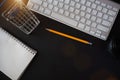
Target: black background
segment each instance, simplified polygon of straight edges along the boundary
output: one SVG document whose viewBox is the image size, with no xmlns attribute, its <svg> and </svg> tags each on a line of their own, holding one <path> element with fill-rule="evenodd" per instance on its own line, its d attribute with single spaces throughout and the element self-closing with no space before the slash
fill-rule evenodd
<svg viewBox="0 0 120 80">
<path fill-rule="evenodd" d="M 112 54 L 108 52 L 108 45 L 110 40 L 112 36 L 118 35 L 120 28 L 119 30 L 120 25 L 119 20 L 120 18 L 118 14 L 118 16 L 110 34 L 110 35 L 106 41 L 101 40 L 84 33 L 72 28 L 53 20 L 39 14 L 35 13 L 34 13 L 38 18 L 41 22 L 39 26 L 29 35 L 24 34 L 24 33 L 14 26 L 8 22 L 1 16 L 0 17 L 0 25 L 6 30 L 20 40 L 32 48 L 38 51 L 37 55 L 36 56 L 28 67 L 25 71 L 21 78 L 21 80 L 120 80 L 120 61 Z M 54 29 L 61 32 L 75 36 L 89 41 L 93 43 L 93 45 L 88 45 L 66 38 L 56 35 L 45 30 L 45 28 L 49 28 Z M 0 11 L 1 14 L 7 6 L 11 4 L 13 0 L 8 0 L 6 4 L 4 5 Z M 6 76 L 1 73 L 0 74 L 0 80 L 10 80 Z M 25 3 L 27 2 L 26 0 Z"/>
</svg>

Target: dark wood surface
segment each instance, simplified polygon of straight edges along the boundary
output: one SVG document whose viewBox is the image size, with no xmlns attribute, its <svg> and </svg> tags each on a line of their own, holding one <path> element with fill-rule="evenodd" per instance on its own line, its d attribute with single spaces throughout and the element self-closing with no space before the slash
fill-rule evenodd
<svg viewBox="0 0 120 80">
<path fill-rule="evenodd" d="M 1 27 L 2 27 L 17 38 L 29 46 L 38 51 L 37 55 L 36 56 L 26 70 L 22 76 L 20 80 L 112 80 L 120 80 L 120 61 L 116 59 L 113 55 L 108 52 L 108 47 L 109 41 L 114 34 L 115 34 L 118 29 L 119 25 L 119 15 L 114 25 L 109 37 L 107 41 L 104 41 L 96 38 L 84 33 L 72 28 L 53 20 L 39 14 L 35 13 L 34 13 L 38 18 L 41 22 L 39 26 L 29 35 L 24 34 L 24 33 L 14 26 L 8 22 L 1 16 L 0 17 L 0 23 Z M 93 43 L 93 45 L 92 46 L 88 45 L 66 38 L 56 35 L 45 30 L 45 28 L 49 28 L 54 29 L 61 32 L 75 36 L 89 41 Z M 10 80 L 1 73 L 0 76 L 0 80 Z M 10 2 L 7 2 L 7 3 L 1 10 L 0 14 L 7 8 L 5 7 L 13 0 L 9 0 Z"/>
</svg>

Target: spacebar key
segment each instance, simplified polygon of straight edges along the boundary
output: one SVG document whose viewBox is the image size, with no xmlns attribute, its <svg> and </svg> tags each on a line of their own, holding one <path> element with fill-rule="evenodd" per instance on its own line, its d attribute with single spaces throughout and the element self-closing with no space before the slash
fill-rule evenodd
<svg viewBox="0 0 120 80">
<path fill-rule="evenodd" d="M 51 16 L 57 19 L 58 20 L 59 20 L 67 24 L 74 26 L 74 27 L 77 26 L 78 22 L 68 18 L 54 12 L 52 12 Z"/>
</svg>

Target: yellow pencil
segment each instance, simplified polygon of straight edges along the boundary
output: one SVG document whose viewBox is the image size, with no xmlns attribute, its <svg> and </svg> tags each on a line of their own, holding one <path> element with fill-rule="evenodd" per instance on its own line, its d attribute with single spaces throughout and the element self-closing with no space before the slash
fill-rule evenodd
<svg viewBox="0 0 120 80">
<path fill-rule="evenodd" d="M 76 38 L 78 37 L 73 37 L 73 36 L 62 33 L 51 29 L 46 28 L 47 31 L 54 33 L 58 35 L 72 39 L 80 42 L 83 43 L 87 44 L 92 45 L 92 43 L 82 39 Z"/>
</svg>

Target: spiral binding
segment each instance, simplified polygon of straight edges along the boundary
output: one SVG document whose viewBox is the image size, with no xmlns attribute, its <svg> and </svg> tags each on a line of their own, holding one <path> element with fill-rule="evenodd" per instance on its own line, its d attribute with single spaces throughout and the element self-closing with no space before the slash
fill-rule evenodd
<svg viewBox="0 0 120 80">
<path fill-rule="evenodd" d="M 1 27 L 0 26 L 0 31 L 3 31 L 4 32 L 14 40 L 17 42 L 24 48 L 29 52 L 34 55 L 38 52 L 37 51 L 29 47 L 19 40 L 13 36 Z"/>
</svg>

